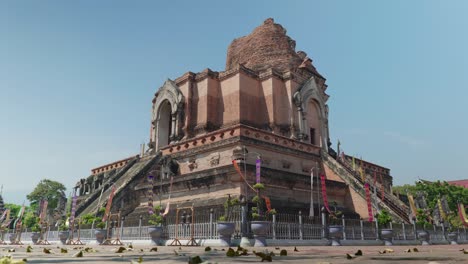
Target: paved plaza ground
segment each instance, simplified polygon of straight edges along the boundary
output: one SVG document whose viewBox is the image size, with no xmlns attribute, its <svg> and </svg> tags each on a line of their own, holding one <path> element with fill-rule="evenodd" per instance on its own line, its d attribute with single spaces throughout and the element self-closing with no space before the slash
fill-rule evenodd
<svg viewBox="0 0 468 264">
<path fill-rule="evenodd" d="M 226 248 L 213 246 L 211 251 L 205 253 L 205 247 L 179 247 L 161 246 L 157 247 L 157 252 L 150 252 L 151 246 L 135 245 L 133 249 L 119 253 L 115 253 L 117 246 L 60 246 L 56 245 L 44 246 L 32 246 L 32 252 L 26 253 L 26 246 L 16 246 L 5 245 L 0 247 L 1 255 L 10 255 L 15 259 L 27 258 L 27 263 L 130 263 L 136 263 L 141 255 L 143 263 L 188 263 L 189 257 L 200 256 L 204 263 L 254 263 L 261 262 L 260 258 L 252 254 L 252 250 L 259 252 L 274 251 L 273 263 L 331 263 L 335 264 L 342 263 L 422 263 L 455 263 L 459 264 L 468 263 L 468 254 L 464 254 L 463 249 L 468 249 L 468 245 L 442 245 L 420 246 L 373 246 L 361 247 L 353 246 L 331 247 L 315 247 L 311 246 L 297 247 L 298 251 L 294 252 L 294 247 L 286 247 L 248 248 L 249 255 L 236 257 L 226 257 Z M 97 252 L 84 252 L 81 258 L 72 256 L 86 247 L 90 247 Z M 363 255 L 352 259 L 347 259 L 346 253 L 354 254 L 358 249 L 362 249 Z M 287 249 L 288 256 L 279 256 L 280 249 Z M 44 247 L 51 249 L 52 254 L 46 254 L 42 251 Z M 378 252 L 391 248 L 394 252 L 382 254 Z M 404 252 L 408 249 L 416 247 L 419 252 Z M 67 248 L 69 253 L 61 253 L 61 248 Z M 16 252 L 7 252 L 12 248 Z"/>
</svg>

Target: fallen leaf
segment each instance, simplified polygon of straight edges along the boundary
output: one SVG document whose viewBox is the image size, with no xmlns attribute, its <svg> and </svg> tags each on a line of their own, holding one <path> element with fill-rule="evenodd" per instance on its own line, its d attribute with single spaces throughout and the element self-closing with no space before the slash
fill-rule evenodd
<svg viewBox="0 0 468 264">
<path fill-rule="evenodd" d="M 90 247 L 87 247 L 83 250 L 88 253 L 96 252 L 98 251 Z"/>
<path fill-rule="evenodd" d="M 361 250 L 359 249 L 355 254 L 355 256 L 362 256 L 363 254 Z"/>
<path fill-rule="evenodd" d="M 294 252 L 298 252 L 299 251 L 295 246 L 294 251 Z"/>
<path fill-rule="evenodd" d="M 15 252 L 15 249 L 8 249 L 8 252 Z"/>
<path fill-rule="evenodd" d="M 234 257 L 236 256 L 236 252 L 231 248 L 230 247 L 226 253 L 226 256 L 229 257 Z"/>
<path fill-rule="evenodd" d="M 127 249 L 124 247 L 120 247 L 114 251 L 116 252 L 114 253 L 122 253 Z"/>
<path fill-rule="evenodd" d="M 418 252 L 420 251 L 416 248 L 413 248 L 413 252 Z"/>
<path fill-rule="evenodd" d="M 284 249 L 280 251 L 280 256 L 287 256 L 287 250 Z"/>
<path fill-rule="evenodd" d="M 353 255 L 347 253 L 346 255 L 347 259 L 352 259 L 357 258 L 355 257 L 357 256 Z"/>
<path fill-rule="evenodd" d="M 74 254 L 73 257 L 83 257 L 83 252 L 81 249 L 80 251 Z"/>
<path fill-rule="evenodd" d="M 178 252 L 175 250 L 174 251 L 175 256 L 179 256 Z"/>
<path fill-rule="evenodd" d="M 189 257 L 189 259 L 188 264 L 199 264 L 203 262 L 201 258 L 198 255 L 194 257 Z"/>
<path fill-rule="evenodd" d="M 211 247 L 207 246 L 209 247 L 205 247 L 205 252 L 211 251 Z"/>
<path fill-rule="evenodd" d="M 253 251 L 253 253 L 257 256 L 261 258 L 261 262 L 265 261 L 270 262 L 272 262 L 272 258 L 271 253 L 267 254 L 266 254 L 262 252 L 257 252 Z"/>
<path fill-rule="evenodd" d="M 133 249 L 133 245 L 131 244 L 129 244 L 128 248 Z"/>
<path fill-rule="evenodd" d="M 68 253 L 68 250 L 65 248 L 61 248 L 61 253 Z"/>
<path fill-rule="evenodd" d="M 158 250 L 158 248 L 156 247 L 154 247 L 150 249 L 150 252 L 157 252 Z"/>
<path fill-rule="evenodd" d="M 51 252 L 51 250 L 46 248 L 43 248 L 43 253 L 48 254 L 52 253 Z"/>
</svg>

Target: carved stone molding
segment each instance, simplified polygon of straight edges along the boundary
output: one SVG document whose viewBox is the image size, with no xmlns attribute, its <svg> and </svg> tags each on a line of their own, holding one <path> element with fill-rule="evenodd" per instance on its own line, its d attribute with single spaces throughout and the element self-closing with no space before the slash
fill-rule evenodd
<svg viewBox="0 0 468 264">
<path fill-rule="evenodd" d="M 211 154 L 209 160 L 210 164 L 212 167 L 215 166 L 219 165 L 220 159 L 220 153 L 218 152 L 214 152 L 216 153 Z"/>
</svg>

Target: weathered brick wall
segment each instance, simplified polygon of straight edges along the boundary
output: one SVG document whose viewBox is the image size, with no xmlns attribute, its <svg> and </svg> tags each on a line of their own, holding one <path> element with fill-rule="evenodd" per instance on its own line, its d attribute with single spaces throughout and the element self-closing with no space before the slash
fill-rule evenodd
<svg viewBox="0 0 468 264">
<path fill-rule="evenodd" d="M 248 68 L 255 70 L 262 70 L 272 67 L 280 71 L 296 68 L 302 63 L 303 59 L 295 51 L 296 42 L 286 35 L 286 31 L 280 24 L 275 24 L 272 18 L 265 20 L 264 24 L 256 28 L 250 35 L 235 39 L 228 48 L 226 66 L 226 71 L 235 68 L 238 64 L 242 64 Z"/>
</svg>

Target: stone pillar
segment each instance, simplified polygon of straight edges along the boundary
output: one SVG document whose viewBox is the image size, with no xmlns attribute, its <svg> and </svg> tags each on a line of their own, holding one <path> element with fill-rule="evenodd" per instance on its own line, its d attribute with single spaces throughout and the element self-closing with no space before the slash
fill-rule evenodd
<svg viewBox="0 0 468 264">
<path fill-rule="evenodd" d="M 175 140 L 176 136 L 176 127 L 177 113 L 173 113 L 172 115 L 171 113 L 171 129 L 169 137 L 169 143 L 170 143 Z"/>
</svg>

